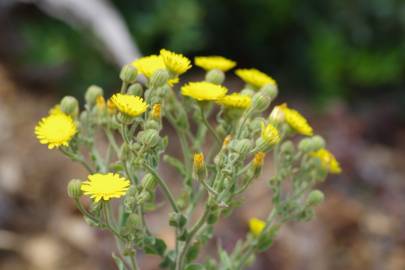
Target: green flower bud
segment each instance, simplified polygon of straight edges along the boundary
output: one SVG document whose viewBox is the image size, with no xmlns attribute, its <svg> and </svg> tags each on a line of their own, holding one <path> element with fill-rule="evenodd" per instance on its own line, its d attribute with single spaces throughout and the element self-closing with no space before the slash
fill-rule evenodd
<svg viewBox="0 0 405 270">
<path fill-rule="evenodd" d="M 137 96 L 142 96 L 143 94 L 143 89 L 142 85 L 138 83 L 133 83 L 135 84 L 130 85 L 127 91 L 127 94 Z"/>
<path fill-rule="evenodd" d="M 151 88 L 157 88 L 162 86 L 165 85 L 168 80 L 170 76 L 167 70 L 163 69 L 158 69 L 160 70 L 155 71 L 153 75 L 151 76 L 150 80 L 149 84 L 150 83 Z"/>
<path fill-rule="evenodd" d="M 142 180 L 142 185 L 143 189 L 150 191 L 154 191 L 157 185 L 157 181 L 155 177 L 151 174 L 149 173 L 145 175 Z"/>
<path fill-rule="evenodd" d="M 308 153 L 319 150 L 325 146 L 325 142 L 323 138 L 320 136 L 317 135 L 309 138 L 305 138 L 300 141 L 298 146 L 299 150 L 303 152 Z"/>
<path fill-rule="evenodd" d="M 77 179 L 73 179 L 68 183 L 67 190 L 68 196 L 73 199 L 78 199 L 80 198 L 82 194 L 81 187 L 81 181 Z"/>
<path fill-rule="evenodd" d="M 239 140 L 234 140 L 229 144 L 229 148 L 235 152 L 243 156 L 247 154 L 251 148 L 252 147 L 252 143 L 250 140 L 246 139 L 243 139 Z"/>
<path fill-rule="evenodd" d="M 147 120 L 144 125 L 144 128 L 145 130 L 148 129 L 160 130 L 161 126 L 161 125 L 158 121 L 154 120 Z"/>
<path fill-rule="evenodd" d="M 315 206 L 321 204 L 324 200 L 325 197 L 323 192 L 319 190 L 314 190 L 312 191 L 311 191 L 307 198 L 307 204 L 311 206 Z"/>
<path fill-rule="evenodd" d="M 246 95 L 252 97 L 256 94 L 256 91 L 253 90 L 249 88 L 245 88 L 239 93 L 242 95 Z"/>
<path fill-rule="evenodd" d="M 264 85 L 260 90 L 260 92 L 266 94 L 273 100 L 277 97 L 278 93 L 278 90 L 277 85 L 273 84 L 266 84 L 268 85 Z"/>
<path fill-rule="evenodd" d="M 271 100 L 269 96 L 259 92 L 255 94 L 252 99 L 252 109 L 253 107 L 256 112 L 261 112 L 267 109 L 270 104 Z"/>
<path fill-rule="evenodd" d="M 206 73 L 205 80 L 214 84 L 222 84 L 225 79 L 225 75 L 223 71 L 216 69 L 212 69 L 214 70 L 211 70 Z"/>
<path fill-rule="evenodd" d="M 87 90 L 85 94 L 85 99 L 87 104 L 91 107 L 95 105 L 98 96 L 102 96 L 103 94 L 103 89 L 98 86 L 94 85 L 91 85 Z"/>
<path fill-rule="evenodd" d="M 261 117 L 257 117 L 253 119 L 249 124 L 249 129 L 253 132 L 259 132 L 262 128 L 262 123 L 265 122 L 265 119 Z"/>
<path fill-rule="evenodd" d="M 155 146 L 159 143 L 160 139 L 159 133 L 157 130 L 153 129 L 148 129 L 138 133 L 138 138 L 141 143 L 150 147 L 154 147 Z"/>
<path fill-rule="evenodd" d="M 77 115 L 79 111 L 79 104 L 76 98 L 71 96 L 66 96 L 60 101 L 61 110 L 65 113 L 72 116 L 77 116 Z"/>
<path fill-rule="evenodd" d="M 215 224 L 218 220 L 220 215 L 220 211 L 221 210 L 217 209 L 213 211 L 210 211 L 209 215 L 208 213 L 207 221 L 207 224 L 211 224 L 209 225 Z"/>
<path fill-rule="evenodd" d="M 136 203 L 138 204 L 142 204 L 150 199 L 152 196 L 150 192 L 146 190 L 145 190 L 141 192 L 137 195 L 136 199 Z"/>
<path fill-rule="evenodd" d="M 130 65 L 125 65 L 121 70 L 119 77 L 124 82 L 130 84 L 135 82 L 137 77 L 137 70 L 134 66 Z"/>
<path fill-rule="evenodd" d="M 294 149 L 294 145 L 291 141 L 288 141 L 284 142 L 281 146 L 281 152 L 285 155 L 292 155 L 294 153 L 295 147 Z"/>
</svg>

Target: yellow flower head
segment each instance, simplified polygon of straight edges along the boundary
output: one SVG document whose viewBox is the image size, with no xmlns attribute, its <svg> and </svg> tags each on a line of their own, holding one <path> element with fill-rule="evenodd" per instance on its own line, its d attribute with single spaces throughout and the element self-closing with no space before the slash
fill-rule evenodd
<svg viewBox="0 0 405 270">
<path fill-rule="evenodd" d="M 184 73 L 189 69 L 191 68 L 191 64 L 190 60 L 181 54 L 179 54 L 163 49 L 160 52 L 160 56 L 161 56 L 165 65 L 168 70 L 176 74 L 180 75 Z"/>
<path fill-rule="evenodd" d="M 284 115 L 284 119 L 287 124 L 293 129 L 300 134 L 308 136 L 312 136 L 313 134 L 313 130 L 304 116 L 303 116 L 297 111 L 293 109 L 289 108 L 288 108 L 286 104 L 283 104 L 279 106 L 279 107 Z"/>
<path fill-rule="evenodd" d="M 265 85 L 270 84 L 276 85 L 276 81 L 266 74 L 256 69 L 237 69 L 235 72 L 237 76 L 241 78 L 244 82 L 253 86 L 257 88 L 261 88 Z"/>
<path fill-rule="evenodd" d="M 151 113 L 152 117 L 156 119 L 159 119 L 161 115 L 161 104 L 154 104 L 152 108 Z"/>
<path fill-rule="evenodd" d="M 197 170 L 201 170 L 204 166 L 204 156 L 202 152 L 194 154 L 193 161 L 194 168 Z"/>
<path fill-rule="evenodd" d="M 130 185 L 130 181 L 124 178 L 117 174 L 110 173 L 104 174 L 97 173 L 88 176 L 88 180 L 82 183 L 81 188 L 82 191 L 96 202 L 100 201 L 102 198 L 104 201 L 108 201 L 112 198 L 118 198 L 123 196 L 127 191 Z"/>
<path fill-rule="evenodd" d="M 261 135 L 261 136 L 264 141 L 270 145 L 274 145 L 280 142 L 281 139 L 278 131 L 276 127 L 275 128 L 272 124 L 268 124 L 266 127 L 263 122 L 261 125 L 262 130 Z"/>
<path fill-rule="evenodd" d="M 63 110 L 62 112 L 60 104 L 58 104 L 54 106 L 49 110 L 49 113 L 50 115 L 55 114 L 63 113 Z"/>
<path fill-rule="evenodd" d="M 77 128 L 72 117 L 61 112 L 55 113 L 41 119 L 35 128 L 35 133 L 37 138 L 41 144 L 48 144 L 49 149 L 57 148 L 61 146 L 68 146 L 71 140 L 77 132 Z"/>
<path fill-rule="evenodd" d="M 114 103 L 112 102 L 111 98 L 107 100 L 107 109 L 109 114 L 113 114 L 116 113 L 116 107 Z"/>
<path fill-rule="evenodd" d="M 253 218 L 249 220 L 249 228 L 251 233 L 255 236 L 259 236 L 265 228 L 266 224 L 265 222 L 261 220 L 256 218 Z"/>
<path fill-rule="evenodd" d="M 236 62 L 233 61 L 228 59 L 221 56 L 208 56 L 204 57 L 200 56 L 201 57 L 195 57 L 194 61 L 195 65 L 200 67 L 207 71 L 215 69 L 218 69 L 224 72 L 225 72 L 235 67 L 236 63 Z"/>
<path fill-rule="evenodd" d="M 228 91 L 226 87 L 208 82 L 202 81 L 204 82 L 191 82 L 183 86 L 182 85 L 181 91 L 182 95 L 191 97 L 197 100 L 201 101 L 205 100 L 210 101 L 214 101 L 219 99 L 225 96 L 227 92 Z"/>
<path fill-rule="evenodd" d="M 148 107 L 148 105 L 141 97 L 137 96 L 130 95 L 118 93 L 117 94 L 112 95 L 111 100 L 118 110 L 122 113 L 131 117 L 135 117 L 145 112 Z"/>
<path fill-rule="evenodd" d="M 264 159 L 266 155 L 264 152 L 259 152 L 255 154 L 253 161 L 253 166 L 257 168 L 260 167 L 262 167 L 264 162 Z"/>
<path fill-rule="evenodd" d="M 166 67 L 162 57 L 159 55 L 149 55 L 151 56 L 142 57 L 132 62 L 132 65 L 137 68 L 138 72 L 143 75 L 149 79 L 150 79 L 155 72 L 160 69 L 166 69 Z M 176 78 L 169 79 L 168 83 L 172 86 L 173 85 L 179 82 L 179 77 L 174 77 Z"/>
<path fill-rule="evenodd" d="M 238 93 L 234 93 L 225 96 L 221 98 L 216 102 L 226 107 L 231 107 L 243 109 L 249 108 L 251 105 L 251 97 L 246 95 L 244 95 Z"/>
<path fill-rule="evenodd" d="M 329 171 L 330 173 L 337 174 L 341 173 L 341 171 L 342 171 L 339 163 L 331 152 L 323 148 L 319 150 L 312 153 L 311 155 L 320 159 L 321 162 L 323 167 Z"/>
</svg>

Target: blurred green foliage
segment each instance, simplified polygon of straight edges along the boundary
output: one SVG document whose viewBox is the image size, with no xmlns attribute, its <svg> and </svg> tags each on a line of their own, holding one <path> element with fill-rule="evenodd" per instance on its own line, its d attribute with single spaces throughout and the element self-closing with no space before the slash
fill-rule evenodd
<svg viewBox="0 0 405 270">
<path fill-rule="evenodd" d="M 112 1 L 122 13 L 136 41 L 145 54 L 157 52 L 159 48 L 164 47 L 190 55 L 203 54 L 221 54 L 239 61 L 239 66 L 259 68 L 275 77 L 283 88 L 298 89 L 300 94 L 313 97 L 322 101 L 337 97 L 349 99 L 380 94 L 382 89 L 400 89 L 404 87 L 405 55 L 405 0 L 311 0 L 307 1 L 295 0 L 156 0 L 138 0 L 130 1 L 116 0 Z M 60 61 L 65 57 L 75 64 L 74 72 L 87 81 L 107 80 L 111 70 L 91 48 L 92 42 L 79 35 L 52 21 L 39 25 L 27 24 L 25 33 L 31 41 L 37 37 L 41 44 L 32 43 L 32 49 L 27 55 L 33 54 L 44 61 Z M 41 51 L 44 42 L 55 44 L 55 40 L 58 45 L 46 52 Z M 78 50 L 77 44 L 86 44 L 85 49 Z M 90 74 L 82 70 L 93 70 Z"/>
</svg>

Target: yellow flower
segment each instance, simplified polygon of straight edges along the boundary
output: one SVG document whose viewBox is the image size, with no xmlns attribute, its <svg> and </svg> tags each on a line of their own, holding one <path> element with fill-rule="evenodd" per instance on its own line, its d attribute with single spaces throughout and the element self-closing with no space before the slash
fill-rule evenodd
<svg viewBox="0 0 405 270">
<path fill-rule="evenodd" d="M 58 104 L 54 106 L 49 110 L 49 113 L 50 115 L 55 114 L 63 113 L 61 109 L 61 108 L 60 104 Z"/>
<path fill-rule="evenodd" d="M 264 141 L 270 145 L 274 145 L 280 142 L 281 139 L 278 130 L 272 124 L 268 124 L 266 127 L 263 122 L 261 125 L 262 130 L 261 135 L 261 136 Z"/>
<path fill-rule="evenodd" d="M 259 152 L 255 154 L 253 161 L 253 166 L 257 168 L 260 167 L 262 167 L 264 162 L 264 159 L 266 155 L 264 152 Z"/>
<path fill-rule="evenodd" d="M 148 107 L 147 103 L 140 97 L 138 96 L 129 95 L 125 94 L 117 93 L 117 94 L 112 95 L 111 100 L 120 112 L 131 117 L 135 117 L 145 112 Z"/>
<path fill-rule="evenodd" d="M 160 69 L 166 69 L 166 67 L 162 57 L 159 55 L 149 55 L 151 56 L 142 57 L 132 62 L 132 65 L 137 68 L 138 72 L 143 75 L 149 79 L 150 79 L 155 72 Z M 179 82 L 179 77 L 174 77 L 176 78 L 169 79 L 168 83 L 171 86 Z"/>
<path fill-rule="evenodd" d="M 182 95 L 188 96 L 200 101 L 204 100 L 213 101 L 217 100 L 225 96 L 227 92 L 228 91 L 226 87 L 207 82 L 191 82 L 181 87 L 183 88 L 181 88 Z"/>
<path fill-rule="evenodd" d="M 222 147 L 226 147 L 230 142 L 232 139 L 232 135 L 228 135 L 224 138 Z"/>
<path fill-rule="evenodd" d="M 105 109 L 106 105 L 105 98 L 101 95 L 99 96 L 97 96 L 96 101 L 96 107 L 101 111 Z"/>
<path fill-rule="evenodd" d="M 233 68 L 236 64 L 237 63 L 233 61 L 228 59 L 221 56 L 208 56 L 204 57 L 200 56 L 201 57 L 195 57 L 194 61 L 195 65 L 200 67 L 207 71 L 214 69 L 218 69 L 224 72 L 225 72 Z"/>
<path fill-rule="evenodd" d="M 118 198 L 123 196 L 127 191 L 130 185 L 130 181 L 124 178 L 117 174 L 110 173 L 104 174 L 97 173 L 88 176 L 88 180 L 82 183 L 81 188 L 82 191 L 96 202 L 100 201 L 102 198 L 105 202 L 113 198 Z"/>
<path fill-rule="evenodd" d="M 116 107 L 114 103 L 112 102 L 111 98 L 107 100 L 107 109 L 109 114 L 113 114 L 116 113 Z"/>
<path fill-rule="evenodd" d="M 321 162 L 323 167 L 329 171 L 330 173 L 337 174 L 341 173 L 341 171 L 342 171 L 339 163 L 336 159 L 332 153 L 324 148 L 321 149 L 312 153 L 311 155 L 320 159 Z"/>
<path fill-rule="evenodd" d="M 255 218 L 251 218 L 249 221 L 249 225 L 250 231 L 254 236 L 259 236 L 265 228 L 266 224 L 265 222 L 259 219 Z"/>
<path fill-rule="evenodd" d="M 288 108 L 286 104 L 285 103 L 279 106 L 278 106 L 281 110 L 284 116 L 284 119 L 287 124 L 293 129 L 297 132 L 303 135 L 310 136 L 314 135 L 313 134 L 313 130 L 304 116 L 303 116 L 297 111 L 293 109 Z"/>
<path fill-rule="evenodd" d="M 204 166 L 204 156 L 202 152 L 194 154 L 193 161 L 193 163 L 194 167 L 197 171 L 202 169 Z"/>
<path fill-rule="evenodd" d="M 49 149 L 57 148 L 61 146 L 68 146 L 71 140 L 77 132 L 77 128 L 72 117 L 61 112 L 58 112 L 41 119 L 35 128 L 35 133 L 37 138 L 41 144 L 48 144 Z"/>
<path fill-rule="evenodd" d="M 244 82 L 253 86 L 257 88 L 260 88 L 265 85 L 270 84 L 276 85 L 276 83 L 274 79 L 262 72 L 256 69 L 237 69 L 235 72 L 237 76 L 241 78 Z"/>
<path fill-rule="evenodd" d="M 216 102 L 227 107 L 232 107 L 244 109 L 249 108 L 251 105 L 251 97 L 246 95 L 242 95 L 238 93 L 234 93 L 225 96 L 221 98 Z"/>
<path fill-rule="evenodd" d="M 176 74 L 180 75 L 184 73 L 189 69 L 191 68 L 191 65 L 190 60 L 181 54 L 179 54 L 163 49 L 160 52 L 160 56 L 161 56 L 165 65 L 168 70 Z"/>
</svg>

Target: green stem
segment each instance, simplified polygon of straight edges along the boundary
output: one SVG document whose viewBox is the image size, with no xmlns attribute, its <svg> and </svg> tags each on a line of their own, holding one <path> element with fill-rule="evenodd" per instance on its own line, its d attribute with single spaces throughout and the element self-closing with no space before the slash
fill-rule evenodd
<svg viewBox="0 0 405 270">
<path fill-rule="evenodd" d="M 170 190 L 165 181 L 160 177 L 156 171 L 156 170 L 146 163 L 144 163 L 145 168 L 154 176 L 163 190 L 163 191 L 165 195 L 168 199 L 172 207 L 175 212 L 180 212 L 179 208 L 178 208 L 173 195 Z"/>
<path fill-rule="evenodd" d="M 212 126 L 210 124 L 205 116 L 202 106 L 198 106 L 200 107 L 200 110 L 201 118 L 204 124 L 213 135 L 219 145 L 221 144 L 221 140 L 219 136 Z"/>
<path fill-rule="evenodd" d="M 120 154 L 120 150 L 118 146 L 114 137 L 114 136 L 109 128 L 105 128 L 107 129 L 104 129 L 106 136 L 110 144 L 113 148 L 117 156 L 118 158 Z"/>
<path fill-rule="evenodd" d="M 132 255 L 134 256 L 130 256 L 131 268 L 131 270 L 139 270 L 139 268 L 136 261 L 136 254 Z"/>
</svg>

